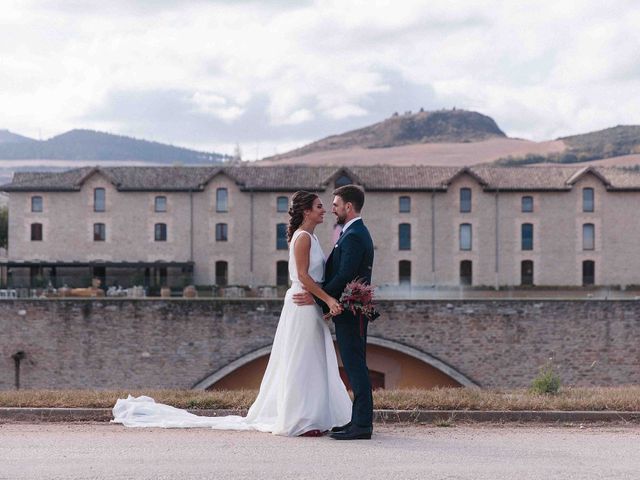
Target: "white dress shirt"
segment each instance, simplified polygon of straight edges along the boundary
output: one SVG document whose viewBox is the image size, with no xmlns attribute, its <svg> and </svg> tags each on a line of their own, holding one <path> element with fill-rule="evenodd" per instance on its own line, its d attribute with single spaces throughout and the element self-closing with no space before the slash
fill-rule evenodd
<svg viewBox="0 0 640 480">
<path fill-rule="evenodd" d="M 355 218 L 346 223 L 343 227 L 341 233 L 341 235 L 345 233 L 346 231 L 352 224 L 358 220 L 361 220 L 361 216 L 359 216 Z"/>
</svg>

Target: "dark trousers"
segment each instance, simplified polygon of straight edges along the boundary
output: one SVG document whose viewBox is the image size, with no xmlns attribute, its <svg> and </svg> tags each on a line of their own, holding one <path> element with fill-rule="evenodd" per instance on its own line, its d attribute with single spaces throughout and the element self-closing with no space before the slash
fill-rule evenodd
<svg viewBox="0 0 640 480">
<path fill-rule="evenodd" d="M 343 364 L 354 394 L 351 422 L 357 426 L 366 427 L 372 427 L 373 417 L 373 406 L 372 389 L 368 369 L 366 363 L 366 334 L 368 321 L 364 318 L 364 337 L 360 336 L 360 325 L 359 318 L 355 320 L 336 322 L 335 327 L 336 337 Z"/>
</svg>

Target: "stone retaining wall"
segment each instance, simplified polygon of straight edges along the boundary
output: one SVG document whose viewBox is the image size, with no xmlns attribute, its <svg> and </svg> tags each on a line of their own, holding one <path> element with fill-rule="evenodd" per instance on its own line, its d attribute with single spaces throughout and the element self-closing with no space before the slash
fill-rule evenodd
<svg viewBox="0 0 640 480">
<path fill-rule="evenodd" d="M 282 304 L 281 300 L 231 299 L 199 300 L 168 299 L 164 300 L 134 299 L 66 300 L 0 300 L 0 389 L 12 389 L 15 385 L 15 353 L 22 350 L 26 356 L 20 363 L 20 388 L 107 388 L 111 389 L 156 388 L 189 388 L 229 363 L 271 343 Z M 437 358 L 483 387 L 526 387 L 548 358 L 553 358 L 565 384 L 582 386 L 640 384 L 640 301 L 558 300 L 512 300 L 416 301 L 398 300 L 378 302 L 384 316 L 370 327 L 370 335 L 411 347 Z"/>
</svg>

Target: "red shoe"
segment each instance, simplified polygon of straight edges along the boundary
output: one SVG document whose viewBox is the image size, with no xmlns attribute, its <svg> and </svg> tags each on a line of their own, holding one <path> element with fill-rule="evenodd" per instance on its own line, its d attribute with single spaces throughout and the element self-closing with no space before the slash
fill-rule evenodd
<svg viewBox="0 0 640 480">
<path fill-rule="evenodd" d="M 312 429 L 314 430 L 310 430 L 299 435 L 301 437 L 319 437 L 323 436 L 325 432 L 323 432 L 317 429 Z"/>
</svg>

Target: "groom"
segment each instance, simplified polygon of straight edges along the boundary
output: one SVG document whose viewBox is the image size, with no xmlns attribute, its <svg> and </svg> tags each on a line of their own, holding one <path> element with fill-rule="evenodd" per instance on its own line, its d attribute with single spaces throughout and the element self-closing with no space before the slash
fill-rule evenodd
<svg viewBox="0 0 640 480">
<path fill-rule="evenodd" d="M 340 236 L 326 262 L 323 290 L 333 297 L 339 299 L 347 283 L 357 278 L 370 283 L 374 256 L 373 242 L 369 233 L 360 216 L 365 197 L 362 189 L 355 185 L 345 185 L 335 190 L 332 211 L 337 216 L 337 223 L 343 227 Z M 372 390 L 366 360 L 366 336 L 368 320 L 364 317 L 362 333 L 359 319 L 349 311 L 344 311 L 334 318 L 336 337 L 343 364 L 354 394 L 351 420 L 347 425 L 332 428 L 331 437 L 338 440 L 370 439 L 372 432 L 373 408 Z M 299 305 L 314 304 L 314 298 L 309 292 L 293 295 L 294 302 Z M 319 302 L 326 314 L 328 310 L 323 303 Z"/>
</svg>

